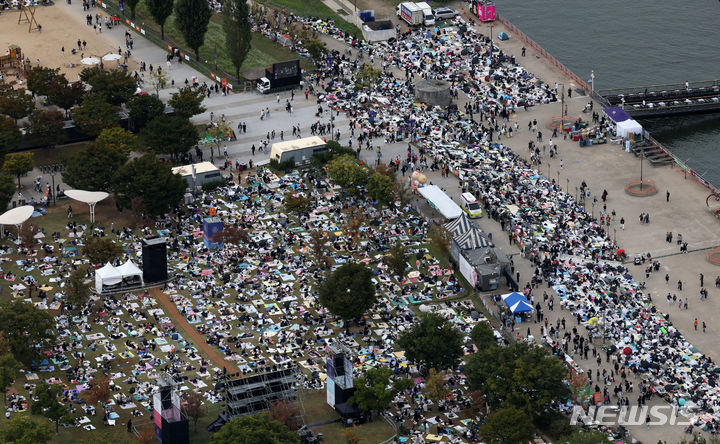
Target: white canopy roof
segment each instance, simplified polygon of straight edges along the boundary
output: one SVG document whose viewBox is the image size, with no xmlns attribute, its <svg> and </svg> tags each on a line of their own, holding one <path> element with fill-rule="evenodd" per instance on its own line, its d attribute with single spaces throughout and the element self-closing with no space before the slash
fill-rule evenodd
<svg viewBox="0 0 720 444">
<path fill-rule="evenodd" d="M 7 211 L 0 216 L 0 225 L 19 225 L 23 223 L 31 217 L 34 211 L 34 207 L 30 205 L 26 205 L 24 206 L 18 207 Z"/>
<path fill-rule="evenodd" d="M 459 206 L 443 191 L 437 185 L 428 185 L 430 186 L 425 186 L 418 189 L 421 195 L 447 219 L 454 219 L 460 216 L 463 212 L 460 206 Z"/>
<path fill-rule="evenodd" d="M 106 285 L 113 285 L 117 284 L 121 282 L 123 277 L 120 271 L 109 263 L 101 268 L 96 270 L 95 275 L 96 285 L 96 289 L 98 292 L 102 292 L 103 286 Z"/>
<path fill-rule="evenodd" d="M 140 276 L 142 280 L 143 273 L 141 269 L 130 260 L 128 259 L 125 263 L 117 268 L 117 269 L 121 274 L 123 278 L 134 276 Z"/>
<path fill-rule="evenodd" d="M 632 119 L 629 119 L 624 121 L 616 123 L 616 132 L 618 136 L 622 137 L 626 137 L 630 133 L 637 135 L 643 135 L 643 129 L 641 125 L 636 121 Z"/>
<path fill-rule="evenodd" d="M 109 196 L 109 193 L 100 191 L 71 190 L 66 190 L 65 193 L 70 198 L 84 203 L 91 204 L 101 201 Z"/>
</svg>

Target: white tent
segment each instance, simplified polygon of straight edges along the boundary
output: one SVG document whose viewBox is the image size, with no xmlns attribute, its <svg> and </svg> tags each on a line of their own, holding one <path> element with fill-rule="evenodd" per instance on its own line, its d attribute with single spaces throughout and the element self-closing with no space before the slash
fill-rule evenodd
<svg viewBox="0 0 720 444">
<path fill-rule="evenodd" d="M 123 279 L 131 277 L 139 277 L 141 284 L 143 284 L 143 273 L 141 269 L 130 260 L 128 259 L 125 263 L 116 269 L 122 274 Z"/>
<path fill-rule="evenodd" d="M 428 185 L 430 186 L 425 186 L 418 189 L 419 193 L 436 209 L 447 219 L 454 219 L 460 217 L 463 212 L 461 208 L 443 191 L 437 185 Z"/>
<path fill-rule="evenodd" d="M 635 135 L 642 135 L 643 129 L 641 125 L 636 121 L 632 119 L 629 119 L 624 121 L 616 123 L 616 132 L 619 137 L 627 137 L 628 133 L 632 133 Z"/>
<path fill-rule="evenodd" d="M 123 278 L 123 276 L 120 271 L 109 263 L 106 264 L 106 265 L 99 269 L 95 271 L 96 288 L 96 292 L 101 293 L 104 286 L 108 286 L 115 285 L 121 282 Z"/>
</svg>

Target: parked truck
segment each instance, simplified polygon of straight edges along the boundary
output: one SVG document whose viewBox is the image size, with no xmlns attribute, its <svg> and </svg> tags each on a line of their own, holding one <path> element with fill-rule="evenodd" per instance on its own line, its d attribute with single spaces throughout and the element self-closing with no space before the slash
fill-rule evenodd
<svg viewBox="0 0 720 444">
<path fill-rule="evenodd" d="M 276 63 L 265 69 L 265 76 L 258 80 L 257 89 L 260 93 L 264 94 L 281 90 L 292 89 L 300 85 L 302 78 L 302 74 L 299 59 L 289 61 Z"/>
<path fill-rule="evenodd" d="M 402 2 L 397 7 L 397 15 L 411 26 L 421 25 L 430 26 L 435 25 L 435 19 L 431 8 L 427 2 Z"/>
</svg>

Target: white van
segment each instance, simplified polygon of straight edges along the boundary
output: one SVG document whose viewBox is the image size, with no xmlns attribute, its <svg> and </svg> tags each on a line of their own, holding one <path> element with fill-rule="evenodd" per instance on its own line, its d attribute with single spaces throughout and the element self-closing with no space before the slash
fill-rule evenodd
<svg viewBox="0 0 720 444">
<path fill-rule="evenodd" d="M 477 218 L 482 217 L 482 210 L 480 205 L 477 199 L 471 193 L 467 192 L 461 195 L 461 199 L 463 204 L 463 208 L 466 213 L 472 218 Z"/>
</svg>

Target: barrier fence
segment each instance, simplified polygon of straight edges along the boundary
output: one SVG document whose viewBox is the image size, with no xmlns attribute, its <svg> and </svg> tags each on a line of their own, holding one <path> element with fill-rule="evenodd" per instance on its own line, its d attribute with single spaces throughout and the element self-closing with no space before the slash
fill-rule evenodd
<svg viewBox="0 0 720 444">
<path fill-rule="evenodd" d="M 590 88 L 585 82 L 528 36 L 517 28 L 508 20 L 498 13 L 497 16 L 501 23 L 517 38 L 533 49 L 552 65 L 566 76 L 574 81 L 588 92 L 590 96 L 604 107 L 610 106 L 606 99 Z M 684 174 L 699 185 L 704 187 L 713 193 L 720 193 L 720 190 L 695 171 L 688 166 L 676 156 L 656 140 L 648 135 L 647 139 L 652 143 L 660 150 L 668 155 L 673 159 L 673 163 L 682 170 Z M 706 82 L 697 82 L 700 83 L 708 83 Z M 709 81 L 713 83 L 717 81 Z"/>
</svg>

